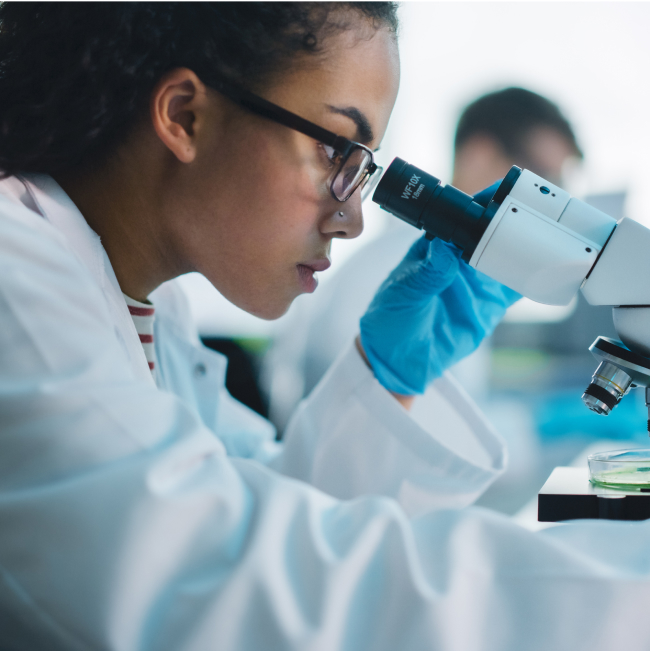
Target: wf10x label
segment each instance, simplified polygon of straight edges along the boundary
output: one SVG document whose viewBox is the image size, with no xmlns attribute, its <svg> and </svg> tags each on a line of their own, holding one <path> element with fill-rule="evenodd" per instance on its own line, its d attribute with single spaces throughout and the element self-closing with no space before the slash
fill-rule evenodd
<svg viewBox="0 0 650 651">
<path fill-rule="evenodd" d="M 409 181 L 404 190 L 401 196 L 404 199 L 408 200 L 412 198 L 417 199 L 420 195 L 425 186 L 420 183 L 421 176 L 418 176 L 414 174 Z"/>
</svg>

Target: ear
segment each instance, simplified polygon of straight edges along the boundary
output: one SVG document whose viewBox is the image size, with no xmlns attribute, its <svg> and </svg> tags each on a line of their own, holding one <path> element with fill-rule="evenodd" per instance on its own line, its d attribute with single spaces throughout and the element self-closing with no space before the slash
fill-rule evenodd
<svg viewBox="0 0 650 651">
<path fill-rule="evenodd" d="M 197 132 L 205 121 L 207 106 L 206 87 L 192 70 L 185 68 L 178 68 L 168 72 L 159 80 L 151 94 L 150 109 L 152 124 L 157 135 L 164 144 L 176 157 L 181 163 L 191 163 L 197 155 Z"/>
</svg>

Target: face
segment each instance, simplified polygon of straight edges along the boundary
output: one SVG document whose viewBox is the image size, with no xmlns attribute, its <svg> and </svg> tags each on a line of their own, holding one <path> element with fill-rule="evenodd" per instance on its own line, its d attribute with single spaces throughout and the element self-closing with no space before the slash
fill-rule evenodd
<svg viewBox="0 0 650 651">
<path fill-rule="evenodd" d="M 527 147 L 530 169 L 547 180 L 557 185 L 562 186 L 563 169 L 568 161 L 576 157 L 576 152 L 571 142 L 562 134 L 554 129 L 547 127 L 538 127 L 531 132 L 528 138 Z"/>
<path fill-rule="evenodd" d="M 324 147 L 313 139 L 234 106 L 215 91 L 208 90 L 208 118 L 196 124 L 201 131 L 196 158 L 182 168 L 181 178 L 174 176 L 175 198 L 164 206 L 163 227 L 183 267 L 203 273 L 224 296 L 242 309 L 268 320 L 283 315 L 297 295 L 316 289 L 315 273 L 327 269 L 332 238 L 357 238 L 363 227 L 359 191 L 343 204 L 330 196 L 328 181 L 333 169 Z M 260 93 L 267 99 L 331 131 L 376 150 L 384 134 L 397 93 L 399 77 L 398 51 L 393 35 L 383 29 L 376 32 L 350 31 L 332 38 L 327 45 L 327 55 L 316 64 L 308 61 L 283 76 L 279 82 Z"/>
<path fill-rule="evenodd" d="M 567 165 L 576 160 L 576 152 L 574 146 L 563 134 L 552 128 L 540 126 L 530 131 L 527 135 L 524 145 L 524 154 L 514 157 L 506 152 L 496 139 L 478 134 L 472 137 L 455 152 L 453 184 L 459 189 L 469 194 L 474 194 L 489 186 L 499 179 L 504 177 L 513 165 L 525 168 L 563 188 L 563 173 Z"/>
</svg>

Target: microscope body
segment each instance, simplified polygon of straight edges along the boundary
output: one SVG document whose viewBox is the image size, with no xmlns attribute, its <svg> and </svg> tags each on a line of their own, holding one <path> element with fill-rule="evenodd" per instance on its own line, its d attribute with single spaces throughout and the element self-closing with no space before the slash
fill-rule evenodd
<svg viewBox="0 0 650 651">
<path fill-rule="evenodd" d="M 650 230 L 627 217 L 619 221 L 575 198 L 532 172 L 513 167 L 495 192 L 487 208 L 479 205 L 469 196 L 399 159 L 395 159 L 378 185 L 373 200 L 390 212 L 426 232 L 429 238 L 440 237 L 455 244 L 463 250 L 462 257 L 471 266 L 536 302 L 552 305 L 567 305 L 580 290 L 590 305 L 612 305 L 614 326 L 622 342 L 599 337 L 589 349 L 600 363 L 583 397 L 584 404 L 597 413 L 607 415 L 633 386 L 646 386 L 646 404 L 650 405 L 650 283 Z"/>
<path fill-rule="evenodd" d="M 531 172 L 524 170 L 490 223 L 469 261 L 470 265 L 534 301 L 551 305 L 567 305 L 580 289 L 588 303 L 595 306 L 612 305 L 615 329 L 627 347 L 650 358 L 650 230 L 627 217 L 617 223 L 613 218 L 575 198 Z M 549 190 L 543 193 L 540 188 Z"/>
</svg>

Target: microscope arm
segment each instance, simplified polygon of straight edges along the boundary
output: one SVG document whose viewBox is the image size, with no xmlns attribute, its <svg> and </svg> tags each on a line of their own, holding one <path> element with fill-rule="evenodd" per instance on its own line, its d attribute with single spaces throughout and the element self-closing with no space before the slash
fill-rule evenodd
<svg viewBox="0 0 650 651">
<path fill-rule="evenodd" d="M 629 349 L 650 358 L 650 230 L 635 221 L 626 218 L 620 221 L 594 267 L 582 287 L 583 295 L 591 305 L 613 305 L 613 319 L 615 328 L 621 340 Z"/>
<path fill-rule="evenodd" d="M 582 399 L 588 407 L 598 413 L 607 415 L 626 393 L 634 386 L 645 387 L 645 401 L 648 408 L 648 428 L 650 433 L 650 354 L 650 284 L 645 280 L 650 278 L 650 230 L 630 219 L 621 219 L 582 287 L 583 295 L 591 305 L 613 305 L 613 324 L 620 339 L 628 350 L 600 336 L 589 349 L 600 363 L 593 376 L 591 382 Z"/>
</svg>

